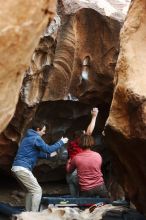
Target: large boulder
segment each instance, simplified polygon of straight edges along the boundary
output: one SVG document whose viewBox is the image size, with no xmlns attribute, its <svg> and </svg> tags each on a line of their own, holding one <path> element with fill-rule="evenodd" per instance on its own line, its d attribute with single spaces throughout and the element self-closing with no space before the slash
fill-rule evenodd
<svg viewBox="0 0 146 220">
<path fill-rule="evenodd" d="M 47 122 L 47 135 L 45 139 L 48 143 L 52 143 L 63 135 L 70 135 L 71 131 L 78 129 L 85 129 L 89 121 L 89 116 L 91 108 L 95 106 L 99 107 L 99 116 L 97 120 L 98 125 L 95 129 L 95 133 L 98 134 L 103 130 L 104 124 L 107 118 L 112 97 L 114 85 L 113 83 L 115 67 L 119 51 L 119 32 L 122 24 L 123 12 L 118 9 L 109 2 L 108 7 L 101 11 L 101 5 L 95 1 L 90 1 L 86 2 L 82 1 L 72 1 L 71 7 L 69 7 L 69 1 L 59 1 L 58 10 L 58 15 L 55 16 L 41 35 L 39 42 L 33 53 L 29 68 L 21 76 L 21 82 L 25 74 L 21 90 L 19 100 L 14 116 L 9 124 L 0 137 L 1 144 L 0 149 L 1 169 L 6 171 L 10 170 L 11 165 L 17 149 L 18 145 L 26 130 L 30 126 L 33 119 L 38 118 Z M 53 173 L 57 176 L 52 175 L 52 169 L 58 170 L 59 165 L 64 168 L 58 159 L 57 162 L 39 162 L 36 171 L 39 180 L 43 181 L 59 178 L 58 171 Z M 31 29 L 33 33 L 32 43 L 34 43 L 35 33 L 33 29 Z M 38 12 L 35 21 L 40 18 Z M 23 61 L 24 57 L 19 56 Z M 63 100 L 60 105 L 59 100 Z M 46 174 L 41 170 L 46 170 Z"/>
<path fill-rule="evenodd" d="M 130 209 L 123 207 L 119 207 L 113 206 L 110 204 L 101 205 L 101 203 L 90 207 L 84 210 L 78 209 L 80 208 L 62 207 L 50 207 L 46 209 L 41 212 L 24 212 L 19 215 L 14 216 L 14 220 L 34 220 L 32 219 L 41 220 L 50 220 L 54 219 L 59 220 L 68 220 L 68 219 L 72 220 L 76 219 L 77 220 L 89 220 L 87 219 L 98 220 L 117 219 L 122 219 L 133 220 L 131 219 L 138 220 L 145 220 L 145 217 L 139 213 L 135 210 Z"/>
<path fill-rule="evenodd" d="M 0 107 L 1 105 L 0 114 L 0 132 L 4 130 L 4 129 L 10 121 L 14 114 L 17 102 L 18 102 L 19 94 L 21 88 L 25 70 L 29 64 L 32 54 L 38 42 L 40 36 L 47 24 L 49 19 L 53 16 L 56 11 L 55 9 L 56 1 L 50 0 L 40 0 L 36 2 L 33 0 L 21 0 L 11 1 L 13 0 L 4 1 L 0 1 L 1 6 L 0 13 L 0 48 L 1 46 L 0 55 L 0 70 L 1 68 L 0 77 Z"/>
<path fill-rule="evenodd" d="M 116 68 L 115 83 L 115 88 L 110 113 L 106 127 L 106 135 L 111 149 L 114 156 L 114 161 L 113 161 L 118 180 L 123 187 L 130 200 L 135 204 L 139 211 L 146 213 L 146 190 L 145 186 L 146 178 L 146 128 L 146 64 L 145 60 L 146 54 L 146 25 L 145 0 L 134 0 L 131 5 L 128 15 L 126 19 L 120 35 L 121 45 L 120 52 Z M 122 176 L 118 174 L 122 172 Z"/>
</svg>

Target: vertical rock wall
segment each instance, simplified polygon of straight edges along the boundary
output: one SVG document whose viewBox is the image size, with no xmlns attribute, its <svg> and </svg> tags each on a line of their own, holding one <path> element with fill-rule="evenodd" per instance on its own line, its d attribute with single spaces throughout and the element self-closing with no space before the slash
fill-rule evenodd
<svg viewBox="0 0 146 220">
<path fill-rule="evenodd" d="M 29 64 L 33 51 L 37 44 L 40 36 L 43 30 L 46 26 L 50 18 L 54 15 L 56 8 L 56 0 L 41 0 L 37 1 L 31 0 L 14 0 L 16 1 L 9 0 L 5 1 L 1 0 L 0 3 L 1 7 L 0 12 L 0 67 L 1 70 L 0 75 L 0 107 L 1 105 L 0 114 L 0 132 L 5 128 L 14 114 L 19 95 L 20 89 L 21 88 L 25 70 Z"/>
<path fill-rule="evenodd" d="M 0 157 L 2 162 L 0 165 L 4 169 L 3 163 L 7 164 L 6 171 L 10 167 L 17 148 L 17 144 L 34 118 L 37 117 L 37 110 L 43 106 L 43 113 L 39 115 L 40 120 L 44 120 L 48 123 L 47 130 L 48 135 L 46 139 L 49 144 L 54 141 L 65 133 L 68 134 L 79 127 L 85 130 L 91 109 L 94 105 L 99 107 L 99 113 L 97 133 L 101 133 L 106 119 L 108 115 L 109 108 L 112 97 L 114 70 L 118 54 L 119 42 L 118 38 L 121 25 L 119 21 L 109 18 L 98 13 L 98 11 L 91 9 L 90 6 L 77 11 L 73 14 L 66 14 L 62 5 L 60 3 L 59 14 L 61 21 L 61 26 L 58 16 L 49 24 L 32 56 L 30 66 L 25 74 L 19 100 L 14 116 L 9 124 L 0 137 L 1 142 L 0 147 Z M 60 109 L 58 104 L 59 100 L 63 100 L 61 106 L 65 106 Z M 76 111 L 79 111 L 79 115 L 76 115 Z M 60 111 L 62 111 L 62 115 L 60 118 Z M 5 146 L 5 152 L 2 151 Z M 72 101 L 76 101 L 73 105 Z M 85 103 L 80 103 L 80 101 Z"/>
<path fill-rule="evenodd" d="M 114 72 L 118 54 L 119 50 L 119 38 L 120 24 L 118 21 L 107 18 L 109 17 L 102 16 L 96 11 L 92 9 L 86 8 L 88 9 L 81 9 L 76 13 L 75 28 L 76 39 L 75 52 L 72 81 L 70 90 L 73 95 L 79 98 L 80 101 L 85 102 L 95 102 L 95 105 L 102 105 L 105 103 L 111 103 L 113 91 L 113 84 Z"/>
<path fill-rule="evenodd" d="M 106 128 L 106 135 L 110 144 L 112 152 L 115 156 L 114 163 L 118 179 L 128 195 L 131 201 L 135 204 L 139 211 L 146 213 L 146 190 L 145 186 L 146 180 L 146 113 L 146 64 L 145 60 L 146 54 L 146 4 L 145 0 L 134 0 L 131 5 L 129 12 L 121 32 L 120 38 L 121 42 L 120 52 L 116 68 L 115 85 L 115 89 L 110 113 Z"/>
</svg>

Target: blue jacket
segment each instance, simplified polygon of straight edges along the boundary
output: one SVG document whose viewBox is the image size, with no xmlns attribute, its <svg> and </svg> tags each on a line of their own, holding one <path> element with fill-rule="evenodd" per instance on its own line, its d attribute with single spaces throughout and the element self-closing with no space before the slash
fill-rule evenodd
<svg viewBox="0 0 146 220">
<path fill-rule="evenodd" d="M 32 170 L 36 164 L 38 158 L 40 157 L 48 159 L 48 154 L 49 154 L 57 150 L 63 146 L 61 145 L 64 145 L 63 141 L 61 140 L 52 145 L 47 145 L 41 137 L 36 131 L 32 129 L 28 129 L 28 130 L 25 137 L 23 138 L 15 158 L 12 166 L 19 166 L 27 168 L 30 170 Z"/>
</svg>

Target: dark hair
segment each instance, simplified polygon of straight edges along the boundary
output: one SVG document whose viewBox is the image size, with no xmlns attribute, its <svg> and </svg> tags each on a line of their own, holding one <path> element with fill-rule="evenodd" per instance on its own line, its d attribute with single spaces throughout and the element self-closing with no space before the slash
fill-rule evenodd
<svg viewBox="0 0 146 220">
<path fill-rule="evenodd" d="M 87 149 L 93 147 L 95 145 L 95 141 L 93 137 L 93 136 L 85 134 L 82 134 L 80 137 L 79 142 L 79 146 L 83 149 Z"/>
<path fill-rule="evenodd" d="M 43 127 L 46 126 L 44 122 L 37 121 L 33 121 L 32 124 L 32 129 L 36 131 L 38 127 L 40 129 L 41 131 Z"/>
<path fill-rule="evenodd" d="M 78 131 L 74 131 L 74 136 L 73 134 L 74 137 L 72 138 L 76 138 L 75 139 L 80 137 L 83 133 L 83 131 L 81 130 L 76 130 Z"/>
</svg>

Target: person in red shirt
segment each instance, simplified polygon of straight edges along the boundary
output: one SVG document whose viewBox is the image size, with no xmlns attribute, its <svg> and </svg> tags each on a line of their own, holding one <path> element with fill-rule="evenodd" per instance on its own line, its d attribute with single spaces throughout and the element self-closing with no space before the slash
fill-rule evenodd
<svg viewBox="0 0 146 220">
<path fill-rule="evenodd" d="M 79 143 L 79 138 L 82 133 L 83 135 L 83 131 L 75 131 L 74 134 L 73 140 L 69 141 L 67 148 L 69 160 L 72 160 L 74 157 L 75 156 L 79 153 L 83 151 L 80 147 L 78 141 Z M 69 186 L 70 194 L 75 197 L 78 197 L 79 195 L 79 186 L 77 174 L 77 170 L 73 170 L 75 171 L 71 173 L 67 173 L 66 179 Z"/>
<path fill-rule="evenodd" d="M 94 139 L 91 135 L 83 134 L 80 137 L 79 141 L 79 145 L 82 149 L 82 152 L 79 153 L 71 159 L 68 160 L 66 168 L 68 173 L 72 173 L 75 170 L 77 170 L 77 174 L 79 182 L 79 188 L 80 192 L 79 194 L 80 196 L 89 197 L 99 196 L 108 198 L 108 192 L 104 183 L 103 175 L 101 170 L 102 162 L 102 158 L 99 153 L 92 151 L 91 149 L 94 145 L 95 144 Z"/>
<path fill-rule="evenodd" d="M 93 108 L 91 111 L 91 113 L 92 117 L 90 122 L 88 126 L 86 131 L 76 131 L 74 132 L 74 136 L 73 140 L 69 141 L 68 143 L 68 147 L 67 147 L 69 159 L 71 159 L 72 160 L 77 154 L 82 152 L 84 150 L 80 147 L 79 142 L 80 136 L 84 133 L 88 134 L 86 135 L 91 135 L 93 131 L 95 126 L 96 120 L 98 114 L 98 110 L 97 108 Z M 79 196 L 79 187 L 78 183 L 77 170 L 73 171 L 75 172 L 69 173 L 67 175 L 67 182 L 69 185 L 70 192 L 72 196 Z"/>
<path fill-rule="evenodd" d="M 70 159 L 73 159 L 74 156 L 79 153 L 83 151 L 81 147 L 80 149 L 79 142 L 79 138 L 83 133 L 83 131 L 75 131 L 74 134 L 73 140 L 71 140 L 69 141 L 67 146 L 68 156 Z"/>
</svg>

